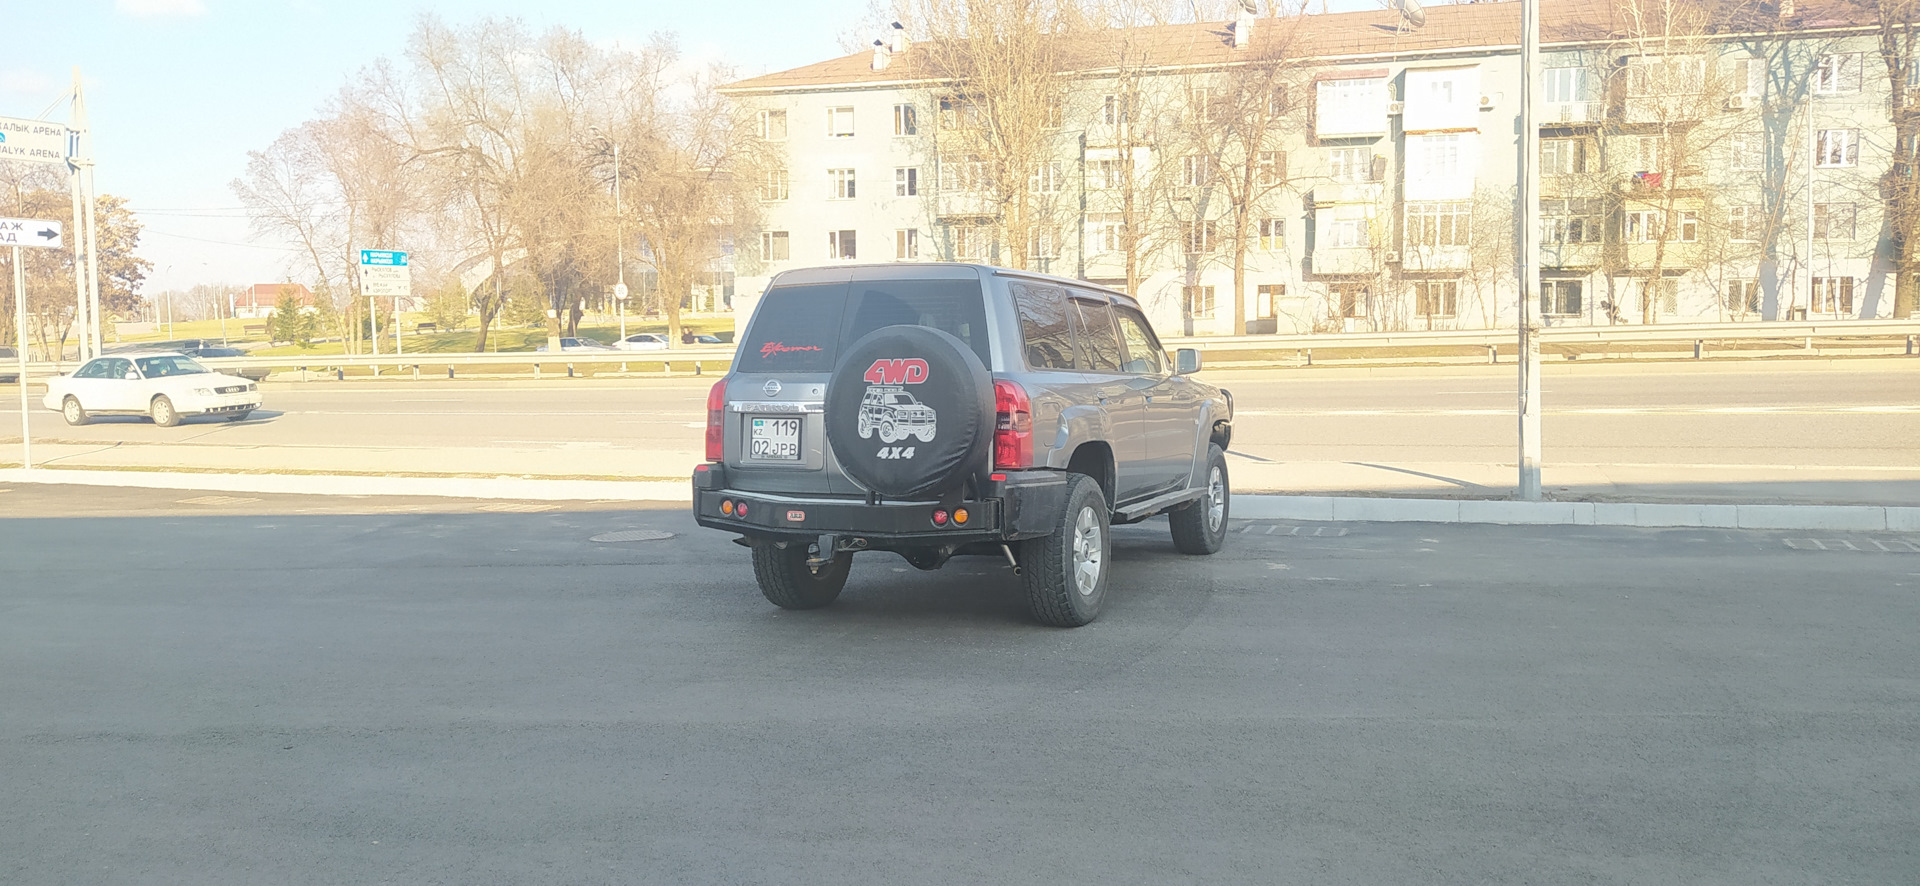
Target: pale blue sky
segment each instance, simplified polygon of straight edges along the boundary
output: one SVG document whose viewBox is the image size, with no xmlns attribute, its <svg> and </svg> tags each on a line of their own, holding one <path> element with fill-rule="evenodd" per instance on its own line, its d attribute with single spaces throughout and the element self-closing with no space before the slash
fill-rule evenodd
<svg viewBox="0 0 1920 886">
<path fill-rule="evenodd" d="M 748 76 L 840 56 L 839 34 L 863 18 L 866 0 L 735 0 L 717 3 L 602 0 L 461 0 L 64 0 L 0 0 L 6 51 L 0 54 L 0 116 L 35 117 L 63 98 L 76 66 L 83 73 L 95 142 L 98 190 L 127 197 L 147 226 L 140 252 L 155 264 L 146 291 L 206 282 L 260 283 L 285 278 L 286 254 L 278 245 L 254 240 L 227 184 L 244 171 L 246 152 L 267 146 L 280 132 L 310 118 L 351 72 L 381 57 L 397 57 L 416 14 L 427 10 L 455 23 L 491 15 L 516 15 L 538 29 L 555 24 L 579 29 L 595 41 L 639 45 L 655 32 L 672 31 L 690 56 L 722 58 Z M 1330 0 L 1333 10 L 1379 8 L 1378 0 Z M 66 120 L 64 103 L 50 119 Z"/>
</svg>

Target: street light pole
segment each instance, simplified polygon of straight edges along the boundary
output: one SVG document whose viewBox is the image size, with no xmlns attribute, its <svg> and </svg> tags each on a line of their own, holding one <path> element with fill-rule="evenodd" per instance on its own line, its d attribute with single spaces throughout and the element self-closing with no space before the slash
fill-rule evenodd
<svg viewBox="0 0 1920 886">
<path fill-rule="evenodd" d="M 1525 501 L 1539 501 L 1542 497 L 1541 456 L 1540 354 L 1535 315 L 1540 239 L 1539 203 L 1540 179 L 1538 165 L 1539 133 L 1535 118 L 1536 59 L 1539 42 L 1539 0 L 1522 0 L 1521 107 L 1521 256 L 1519 264 L 1519 438 L 1518 497 Z"/>
<path fill-rule="evenodd" d="M 621 179 L 620 146 L 618 142 L 613 142 L 614 164 L 614 193 L 616 204 L 616 246 L 617 280 L 615 290 L 616 306 L 619 316 L 620 341 L 624 343 L 627 334 L 626 329 L 624 305 L 629 291 L 624 281 L 624 217 L 621 193 Z"/>
</svg>

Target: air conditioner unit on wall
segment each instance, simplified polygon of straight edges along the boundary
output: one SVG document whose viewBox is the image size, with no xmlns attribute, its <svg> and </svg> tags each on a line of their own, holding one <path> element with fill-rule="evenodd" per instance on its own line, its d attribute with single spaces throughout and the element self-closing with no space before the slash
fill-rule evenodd
<svg viewBox="0 0 1920 886">
<path fill-rule="evenodd" d="M 1728 110 L 1743 110 L 1749 108 L 1753 98 L 1744 94 L 1736 94 L 1727 98 L 1725 105 Z"/>
<path fill-rule="evenodd" d="M 1401 252 L 1397 251 L 1388 251 L 1385 255 L 1385 261 L 1389 264 L 1400 264 L 1402 260 Z"/>
<path fill-rule="evenodd" d="M 1479 107 L 1484 110 L 1493 108 L 1495 103 L 1495 99 L 1493 95 L 1487 94 L 1482 94 L 1479 99 Z"/>
<path fill-rule="evenodd" d="M 1389 116 L 1393 116 L 1402 114 L 1404 110 L 1404 102 L 1398 101 L 1388 102 L 1388 108 L 1387 112 Z"/>
</svg>

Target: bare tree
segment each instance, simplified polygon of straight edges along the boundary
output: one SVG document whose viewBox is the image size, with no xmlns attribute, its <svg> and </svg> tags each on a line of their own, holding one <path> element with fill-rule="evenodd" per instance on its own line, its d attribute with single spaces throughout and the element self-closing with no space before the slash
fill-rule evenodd
<svg viewBox="0 0 1920 886">
<path fill-rule="evenodd" d="M 1889 80 L 1889 113 L 1894 125 L 1894 159 L 1878 181 L 1884 211 L 1883 235 L 1890 242 L 1895 279 L 1894 318 L 1912 317 L 1920 291 L 1920 225 L 1920 139 L 1920 91 L 1915 85 L 1920 79 L 1920 34 L 1915 27 L 1920 16 L 1920 0 L 1868 0 L 1874 13 L 1878 50 Z"/>
</svg>

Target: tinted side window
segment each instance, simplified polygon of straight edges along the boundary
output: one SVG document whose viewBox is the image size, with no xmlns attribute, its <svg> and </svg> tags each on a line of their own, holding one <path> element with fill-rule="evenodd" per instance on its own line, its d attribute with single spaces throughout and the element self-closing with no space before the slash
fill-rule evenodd
<svg viewBox="0 0 1920 886">
<path fill-rule="evenodd" d="M 747 372 L 831 372 L 837 357 L 839 335 L 846 303 L 847 287 L 845 283 L 775 286 L 768 290 L 757 307 L 745 347 L 741 351 L 740 370 Z"/>
<path fill-rule="evenodd" d="M 1070 323 L 1067 314 L 1065 290 L 1059 288 L 1012 283 L 1010 287 L 1017 306 L 1023 335 L 1025 360 L 1032 369 L 1073 370 L 1074 354 Z"/>
<path fill-rule="evenodd" d="M 122 379 L 133 370 L 133 363 L 126 359 L 115 358 L 106 361 L 105 373 L 102 377 L 114 379 Z"/>
<path fill-rule="evenodd" d="M 72 375 L 76 378 L 86 378 L 91 379 L 106 378 L 110 361 L 106 359 L 96 359 L 83 366 Z"/>
<path fill-rule="evenodd" d="M 1109 303 L 1076 298 L 1070 301 L 1074 308 L 1079 331 L 1078 340 L 1083 367 L 1091 371 L 1119 372 L 1121 363 L 1121 350 Z"/>
<path fill-rule="evenodd" d="M 1126 361 L 1121 368 L 1129 373 L 1157 375 L 1162 373 L 1162 353 L 1143 316 L 1129 308 L 1121 307 L 1115 309 L 1126 351 Z"/>
<path fill-rule="evenodd" d="M 840 341 L 851 344 L 870 332 L 892 325 L 918 325 L 938 329 L 953 335 L 969 346 L 985 365 L 991 365 L 983 292 L 979 280 L 886 280 L 853 282 L 848 295 L 847 325 Z"/>
</svg>

